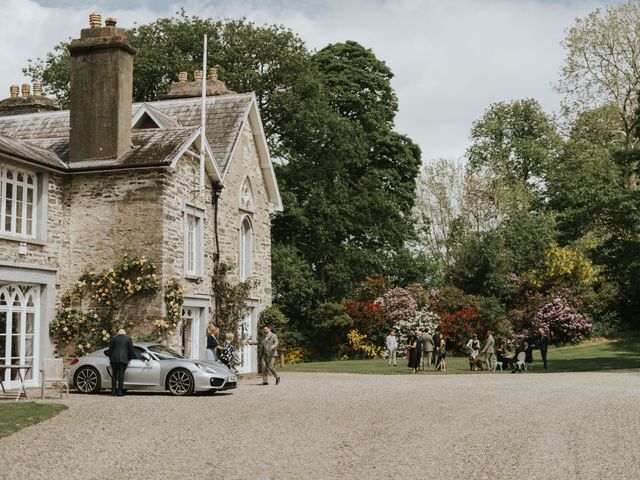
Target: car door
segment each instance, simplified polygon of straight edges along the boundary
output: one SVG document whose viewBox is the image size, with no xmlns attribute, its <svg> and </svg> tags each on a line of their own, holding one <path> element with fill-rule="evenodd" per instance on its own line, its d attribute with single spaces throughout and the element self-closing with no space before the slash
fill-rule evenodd
<svg viewBox="0 0 640 480">
<path fill-rule="evenodd" d="M 147 361 L 143 360 L 142 353 L 148 353 L 143 347 L 134 346 L 135 354 L 135 358 L 130 361 L 125 372 L 124 381 L 125 387 L 146 386 L 158 386 L 160 383 L 160 363 L 154 359 Z"/>
</svg>

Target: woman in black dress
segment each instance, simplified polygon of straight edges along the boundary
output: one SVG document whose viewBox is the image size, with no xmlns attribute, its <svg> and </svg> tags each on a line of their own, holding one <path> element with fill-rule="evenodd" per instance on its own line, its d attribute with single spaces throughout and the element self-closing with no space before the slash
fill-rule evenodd
<svg viewBox="0 0 640 480">
<path fill-rule="evenodd" d="M 408 344 L 409 352 L 408 367 L 412 369 L 412 373 L 416 373 L 418 371 L 420 364 L 420 358 L 422 351 L 422 341 L 421 336 L 419 332 L 409 338 L 409 346 Z"/>
</svg>

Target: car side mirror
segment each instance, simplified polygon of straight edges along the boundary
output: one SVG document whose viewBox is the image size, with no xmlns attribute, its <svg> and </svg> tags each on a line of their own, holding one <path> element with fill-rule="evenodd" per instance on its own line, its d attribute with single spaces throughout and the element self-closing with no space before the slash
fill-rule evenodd
<svg viewBox="0 0 640 480">
<path fill-rule="evenodd" d="M 146 362 L 148 362 L 152 360 L 151 356 L 148 353 L 144 352 L 141 355 L 142 360 Z"/>
</svg>

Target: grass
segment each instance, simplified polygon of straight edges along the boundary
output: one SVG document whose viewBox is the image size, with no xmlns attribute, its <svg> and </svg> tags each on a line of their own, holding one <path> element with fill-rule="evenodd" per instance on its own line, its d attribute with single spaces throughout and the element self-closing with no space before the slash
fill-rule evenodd
<svg viewBox="0 0 640 480">
<path fill-rule="evenodd" d="M 590 341 L 577 345 L 550 348 L 548 352 L 548 372 L 595 371 L 640 368 L 640 337 L 630 336 L 624 338 Z M 302 363 L 285 366 L 282 370 L 286 372 L 313 372 L 336 373 L 373 374 L 410 374 L 410 370 L 406 366 L 406 359 L 398 359 L 398 367 L 389 367 L 387 361 L 382 359 L 366 360 L 340 360 Z M 470 371 L 466 356 L 448 356 L 446 361 L 448 374 L 455 374 L 478 373 Z M 539 350 L 534 350 L 533 355 L 534 359 L 532 372 L 538 373 L 543 371 Z M 418 374 L 434 374 L 433 372 L 423 373 Z"/>
<path fill-rule="evenodd" d="M 60 412 L 67 409 L 66 405 L 56 404 L 43 404 L 31 402 L 17 403 L 19 402 L 11 403 L 4 401 L 0 404 L 0 438 L 7 436 L 15 432 L 27 427 L 38 423 L 54 416 Z"/>
</svg>

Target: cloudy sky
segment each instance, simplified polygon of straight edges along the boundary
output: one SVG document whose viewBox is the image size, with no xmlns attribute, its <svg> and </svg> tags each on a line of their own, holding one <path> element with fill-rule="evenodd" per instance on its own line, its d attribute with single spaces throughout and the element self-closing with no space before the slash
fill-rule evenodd
<svg viewBox="0 0 640 480">
<path fill-rule="evenodd" d="M 78 36 L 80 29 L 88 26 L 88 14 L 93 10 L 117 18 L 120 26 L 126 27 L 171 15 L 183 6 L 190 15 L 205 17 L 245 17 L 259 24 L 282 24 L 296 31 L 311 49 L 320 49 L 328 43 L 355 40 L 370 48 L 390 66 L 395 75 L 393 84 L 398 96 L 400 109 L 396 122 L 398 131 L 407 134 L 422 147 L 424 160 L 442 157 L 458 158 L 463 155 L 467 145 L 471 123 L 480 116 L 491 102 L 531 97 L 537 99 L 548 112 L 558 110 L 560 99 L 553 89 L 564 55 L 560 43 L 566 30 L 579 18 L 596 8 L 619 2 L 616 0 L 267 0 L 186 0 L 182 2 L 163 0 L 98 0 L 91 3 L 77 0 L 0 0 L 0 45 L 0 99 L 8 95 L 9 85 L 27 82 L 21 71 L 28 58 L 43 57 L 56 43 Z"/>
</svg>

